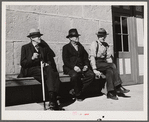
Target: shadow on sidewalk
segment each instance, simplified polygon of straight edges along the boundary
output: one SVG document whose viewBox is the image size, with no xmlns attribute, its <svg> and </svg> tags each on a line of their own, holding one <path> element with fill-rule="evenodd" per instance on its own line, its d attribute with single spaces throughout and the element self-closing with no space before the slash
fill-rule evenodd
<svg viewBox="0 0 149 122">
<path fill-rule="evenodd" d="M 104 95 L 106 95 L 100 91 L 105 87 L 105 81 L 106 83 L 105 79 L 102 79 L 98 80 L 100 79 L 96 80 L 90 84 L 90 85 L 85 91 L 84 93 L 83 91 L 83 95 L 82 93 L 84 99 L 83 100 L 87 99 L 88 98 L 96 97 Z M 71 94 L 70 96 L 69 92 L 72 88 L 70 87 L 70 83 L 66 83 L 64 84 L 65 83 L 61 84 L 61 88 L 60 92 L 59 96 L 60 94 L 59 100 L 61 108 L 62 107 L 68 106 L 72 104 L 76 101 L 76 97 L 75 99 Z"/>
<path fill-rule="evenodd" d="M 72 97 L 67 97 L 69 98 L 60 98 L 59 100 L 61 108 L 62 107 L 68 106 L 72 104 L 76 101 L 76 99 Z"/>
<path fill-rule="evenodd" d="M 66 99 L 66 97 L 64 98 L 59 98 L 60 105 L 61 107 L 65 107 L 70 105 L 74 103 L 76 100 L 77 99 L 72 96 L 68 96 Z M 83 97 L 84 99 L 82 100 L 88 99 L 86 98 L 99 97 L 105 94 L 101 92 L 99 93 L 98 93 L 90 94 L 92 93 L 83 95 Z"/>
</svg>

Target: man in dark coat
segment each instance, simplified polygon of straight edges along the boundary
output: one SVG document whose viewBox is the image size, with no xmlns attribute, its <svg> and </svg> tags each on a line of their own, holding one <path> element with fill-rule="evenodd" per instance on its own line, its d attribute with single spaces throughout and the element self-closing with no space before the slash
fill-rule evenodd
<svg viewBox="0 0 149 122">
<path fill-rule="evenodd" d="M 57 72 L 56 65 L 54 59 L 55 54 L 54 53 L 50 48 L 47 43 L 40 38 L 43 34 L 40 33 L 39 29 L 33 29 L 35 28 L 31 29 L 29 34 L 27 37 L 31 38 L 31 42 L 27 44 L 22 46 L 21 53 L 21 58 L 20 62 L 21 66 L 21 71 L 18 77 L 33 77 L 40 82 L 41 82 L 41 70 L 40 61 L 42 60 L 44 63 L 43 71 L 44 73 L 45 84 L 47 87 L 49 94 L 49 108 L 52 110 L 59 110 L 59 107 L 57 103 L 57 94 L 59 90 L 60 81 L 59 78 L 59 73 Z"/>
<path fill-rule="evenodd" d="M 82 94 L 85 90 L 90 84 L 94 79 L 94 74 L 89 68 L 89 64 L 88 55 L 86 51 L 79 41 L 79 39 L 80 33 L 79 35 L 77 29 L 74 28 L 69 30 L 69 35 L 65 38 L 68 38 L 70 41 L 70 43 L 66 44 L 63 48 L 62 56 L 64 64 L 63 69 L 64 73 L 69 75 L 71 78 L 71 82 L 74 89 L 75 97 L 76 95 L 77 100 L 82 100 L 83 98 Z"/>
</svg>

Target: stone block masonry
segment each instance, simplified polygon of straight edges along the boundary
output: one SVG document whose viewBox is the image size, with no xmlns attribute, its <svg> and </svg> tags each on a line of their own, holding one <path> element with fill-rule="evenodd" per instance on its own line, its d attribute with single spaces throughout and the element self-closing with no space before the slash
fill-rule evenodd
<svg viewBox="0 0 149 122">
<path fill-rule="evenodd" d="M 9 40 L 27 40 L 27 38 L 26 37 L 31 27 L 34 28 L 38 28 L 39 22 L 39 16 L 37 14 L 29 13 L 22 12 L 18 11 L 15 11 L 7 10 L 6 17 L 6 39 Z"/>
<path fill-rule="evenodd" d="M 110 43 L 111 51 L 113 51 L 113 42 L 112 21 L 112 17 L 111 6 L 91 5 L 7 5 L 6 8 L 6 74 L 18 74 L 20 70 L 20 64 L 21 46 L 29 42 L 29 38 L 25 37 L 28 35 L 30 29 L 33 28 L 39 28 L 41 32 L 42 33 L 43 33 L 42 39 L 46 41 L 56 54 L 55 61 L 57 65 L 58 70 L 62 72 L 62 67 L 63 63 L 62 58 L 62 47 L 67 43 L 69 43 L 69 40 L 65 38 L 68 34 L 68 30 L 72 28 L 77 28 L 79 33 L 81 34 L 80 39 L 80 41 L 84 46 L 88 53 L 91 42 L 97 39 L 96 34 L 95 34 L 98 30 L 101 27 L 105 28 L 110 35 L 107 37 L 107 41 Z"/>
</svg>

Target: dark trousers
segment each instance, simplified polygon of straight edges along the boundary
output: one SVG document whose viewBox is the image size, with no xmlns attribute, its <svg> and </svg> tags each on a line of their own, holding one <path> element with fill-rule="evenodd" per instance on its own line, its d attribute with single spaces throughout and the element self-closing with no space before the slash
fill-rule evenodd
<svg viewBox="0 0 149 122">
<path fill-rule="evenodd" d="M 96 63 L 97 69 L 98 71 L 105 72 L 107 84 L 107 91 L 113 91 L 115 88 L 117 86 L 121 84 L 122 84 L 122 82 L 119 74 L 115 64 L 113 63 L 107 63 L 106 60 L 98 59 L 97 58 Z"/>
<path fill-rule="evenodd" d="M 71 78 L 71 82 L 72 86 L 73 87 L 76 94 L 77 95 L 78 94 L 79 96 L 80 91 L 84 92 L 85 90 L 90 84 L 94 79 L 94 73 L 90 70 L 85 71 L 87 72 L 83 72 L 83 76 L 82 77 L 82 73 L 77 73 L 76 71 L 72 70 L 71 69 L 68 73 Z"/>
<path fill-rule="evenodd" d="M 45 67 L 44 66 L 43 72 L 44 70 L 44 78 L 45 84 L 49 92 L 54 92 L 58 93 L 59 87 L 60 86 L 59 73 L 54 71 L 50 65 Z M 28 74 L 26 75 L 31 76 L 33 77 L 40 82 L 42 82 L 41 75 L 41 70 L 40 66 L 35 66 L 37 67 L 32 67 L 28 69 Z"/>
</svg>

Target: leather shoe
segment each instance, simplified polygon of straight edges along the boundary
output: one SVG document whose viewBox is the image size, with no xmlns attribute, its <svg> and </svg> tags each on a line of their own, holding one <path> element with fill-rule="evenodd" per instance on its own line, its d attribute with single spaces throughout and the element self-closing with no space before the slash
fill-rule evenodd
<svg viewBox="0 0 149 122">
<path fill-rule="evenodd" d="M 52 110 L 66 110 L 62 108 L 57 104 L 57 101 L 56 103 L 52 102 L 49 102 L 49 109 Z"/>
<path fill-rule="evenodd" d="M 117 94 L 121 93 L 124 94 L 122 93 L 127 93 L 131 90 L 125 89 L 125 88 L 121 86 L 122 87 L 120 87 L 116 89 L 116 93 L 119 93 Z"/>
<path fill-rule="evenodd" d="M 108 92 L 107 94 L 107 98 L 113 99 L 114 100 L 118 100 L 118 98 L 114 93 Z"/>
<path fill-rule="evenodd" d="M 76 99 L 76 100 L 80 102 L 84 100 L 84 98 L 80 95 L 81 96 L 77 96 Z"/>
<path fill-rule="evenodd" d="M 81 94 L 82 94 L 81 90 L 80 92 L 76 94 L 74 90 L 75 89 L 71 89 L 69 92 L 69 94 L 70 94 L 75 97 L 77 101 L 83 101 L 84 99 Z"/>
<path fill-rule="evenodd" d="M 85 99 L 81 91 L 80 94 L 77 95 L 76 93 L 75 96 L 76 100 L 81 102 L 82 101 Z"/>
<path fill-rule="evenodd" d="M 57 104 L 54 102 L 49 102 L 49 109 L 52 110 L 56 110 L 58 105 L 59 104 Z"/>
</svg>

